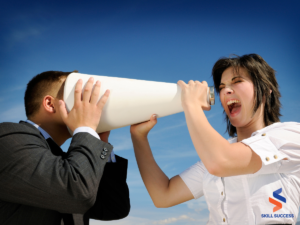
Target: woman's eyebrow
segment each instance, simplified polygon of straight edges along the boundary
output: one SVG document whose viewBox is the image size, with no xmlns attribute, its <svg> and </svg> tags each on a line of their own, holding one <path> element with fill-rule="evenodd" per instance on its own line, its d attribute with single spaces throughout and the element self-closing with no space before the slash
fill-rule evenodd
<svg viewBox="0 0 300 225">
<path fill-rule="evenodd" d="M 235 80 L 237 78 L 243 78 L 243 77 L 239 75 L 240 76 L 236 76 L 231 79 L 231 81 Z M 226 85 L 224 83 L 220 83 L 219 86 L 224 85 Z"/>
<path fill-rule="evenodd" d="M 242 76 L 238 75 L 240 76 L 236 76 L 232 78 L 232 81 L 236 79 L 237 78 L 242 78 Z"/>
</svg>

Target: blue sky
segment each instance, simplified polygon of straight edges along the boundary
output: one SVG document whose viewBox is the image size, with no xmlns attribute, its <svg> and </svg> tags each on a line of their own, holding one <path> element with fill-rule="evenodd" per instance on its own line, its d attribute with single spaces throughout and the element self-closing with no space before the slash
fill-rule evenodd
<svg viewBox="0 0 300 225">
<path fill-rule="evenodd" d="M 300 121 L 299 76 L 298 67 L 300 60 L 300 26 L 299 1 L 221 1 L 165 0 L 113 1 L 32 1 L 7 1 L 1 4 L 0 15 L 0 65 L 1 69 L 0 96 L 0 122 L 9 121 L 17 122 L 21 119 L 26 119 L 24 110 L 23 99 L 26 84 L 35 75 L 43 71 L 52 70 L 70 71 L 77 70 L 82 73 L 175 83 L 180 79 L 185 81 L 194 80 L 205 80 L 212 86 L 211 72 L 212 66 L 220 57 L 235 54 L 241 55 L 252 53 L 260 54 L 276 71 L 282 97 L 282 121 Z M 140 177 L 133 152 L 128 126 L 111 132 L 110 142 L 115 146 L 115 153 L 129 159 L 128 182 L 130 189 L 132 210 L 125 220 L 100 223 L 107 224 L 205 224 L 208 218 L 208 211 L 204 199 L 195 200 L 167 209 L 155 209 Z M 199 160 L 188 133 L 183 113 L 158 119 L 158 123 L 148 136 L 156 160 L 167 176 L 171 177 L 178 174 Z M 226 138 L 222 109 L 218 98 L 214 107 L 206 114 L 212 126 Z M 66 151 L 69 144 L 68 140 L 62 147 Z M 92 224 L 99 224 L 93 220 Z"/>
</svg>

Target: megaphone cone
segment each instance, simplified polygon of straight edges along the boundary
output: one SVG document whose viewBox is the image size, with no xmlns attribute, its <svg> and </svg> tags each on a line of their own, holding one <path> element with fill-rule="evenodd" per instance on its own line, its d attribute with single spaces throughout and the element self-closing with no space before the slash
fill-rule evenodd
<svg viewBox="0 0 300 225">
<path fill-rule="evenodd" d="M 110 91 L 110 95 L 103 109 L 99 125 L 96 130 L 97 134 L 103 132 L 130 125 L 146 121 L 149 119 L 152 114 L 156 114 L 158 118 L 161 117 L 181 112 L 183 111 L 181 104 L 181 89 L 177 84 L 173 83 L 158 82 L 114 77 L 91 75 L 76 73 L 72 73 L 66 78 L 64 89 L 64 99 L 68 111 L 72 110 L 74 103 L 74 92 L 76 83 L 79 79 L 83 79 L 83 88 L 90 77 L 93 77 L 95 82 L 98 80 L 101 81 L 101 87 L 99 99 L 108 88 Z"/>
</svg>

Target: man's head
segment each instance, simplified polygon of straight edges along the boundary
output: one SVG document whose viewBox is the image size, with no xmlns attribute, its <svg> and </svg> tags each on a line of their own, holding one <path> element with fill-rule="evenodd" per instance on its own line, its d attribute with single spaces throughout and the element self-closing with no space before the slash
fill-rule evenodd
<svg viewBox="0 0 300 225">
<path fill-rule="evenodd" d="M 43 104 L 44 97 L 48 95 L 54 98 L 63 99 L 62 93 L 63 94 L 60 90 L 63 82 L 66 78 L 71 72 L 51 71 L 47 71 L 37 75 L 31 79 L 27 85 L 27 89 L 26 89 L 24 98 L 25 104 L 25 109 L 27 118 L 30 119 L 36 115 L 40 110 L 40 109 Z"/>
<path fill-rule="evenodd" d="M 279 100 L 280 94 L 278 84 L 275 76 L 275 72 L 266 62 L 262 57 L 256 54 L 251 54 L 247 55 L 240 56 L 236 56 L 232 58 L 222 58 L 217 61 L 214 66 L 212 70 L 212 74 L 216 91 L 220 94 L 220 85 L 223 73 L 227 69 L 231 67 L 235 70 L 235 73 L 239 74 L 239 68 L 243 68 L 249 75 L 254 87 L 253 115 L 262 104 L 264 104 L 264 122 L 266 126 L 279 121 L 281 104 Z M 229 119 L 226 114 L 227 130 L 230 136 L 234 136 L 236 133 L 236 127 L 232 126 Z"/>
</svg>

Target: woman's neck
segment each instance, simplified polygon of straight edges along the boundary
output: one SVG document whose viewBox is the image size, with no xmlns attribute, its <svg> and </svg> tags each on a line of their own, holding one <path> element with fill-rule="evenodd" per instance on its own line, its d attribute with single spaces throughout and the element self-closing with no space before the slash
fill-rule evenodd
<svg viewBox="0 0 300 225">
<path fill-rule="evenodd" d="M 259 107 L 256 112 L 253 116 L 250 122 L 246 125 L 242 127 L 237 127 L 237 142 L 239 142 L 247 138 L 251 137 L 252 133 L 265 127 L 264 118 L 264 112 L 263 107 Z"/>
</svg>

